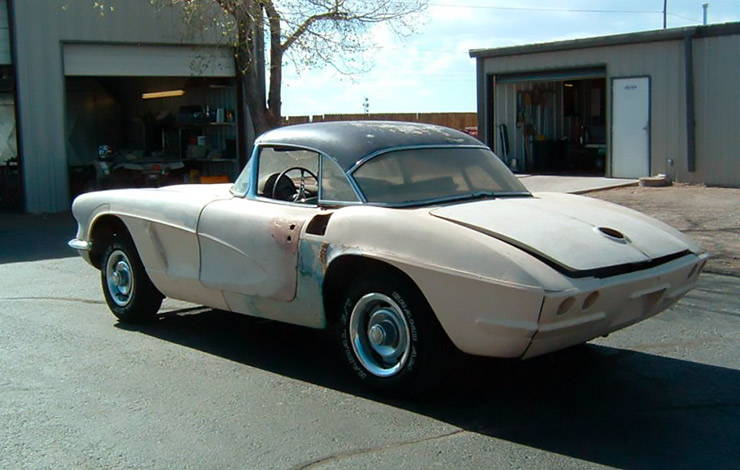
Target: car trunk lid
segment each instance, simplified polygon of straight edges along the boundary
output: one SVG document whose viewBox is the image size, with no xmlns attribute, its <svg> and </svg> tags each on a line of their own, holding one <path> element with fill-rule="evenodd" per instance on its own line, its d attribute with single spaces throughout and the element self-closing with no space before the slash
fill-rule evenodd
<svg viewBox="0 0 740 470">
<path fill-rule="evenodd" d="M 680 240 L 659 227 L 631 214 L 629 210 L 615 206 L 604 206 L 582 197 L 563 199 L 544 195 L 540 197 L 514 198 L 504 198 L 451 205 L 437 208 L 430 211 L 432 215 L 486 234 L 518 247 L 550 263 L 555 264 L 571 272 L 586 271 L 615 266 L 647 263 L 687 250 L 686 245 Z"/>
</svg>

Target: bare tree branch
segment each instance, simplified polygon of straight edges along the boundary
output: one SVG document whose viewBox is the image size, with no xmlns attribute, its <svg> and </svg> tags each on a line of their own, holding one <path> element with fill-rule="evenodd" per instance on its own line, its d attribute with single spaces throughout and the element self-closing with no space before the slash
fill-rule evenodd
<svg viewBox="0 0 740 470">
<path fill-rule="evenodd" d="M 401 37 L 413 31 L 415 16 L 426 8 L 428 0 L 149 0 L 153 5 L 180 9 L 191 30 L 199 34 L 216 34 L 233 47 L 239 74 L 239 80 L 256 133 L 260 133 L 281 123 L 283 65 L 286 59 L 301 67 L 328 66 L 343 74 L 350 74 L 362 60 L 362 54 L 374 46 L 370 34 L 375 24 L 386 23 Z M 257 50 L 264 44 L 269 53 L 269 88 L 265 97 L 263 80 L 262 51 Z M 90 0 L 93 6 L 103 11 L 108 0 Z"/>
</svg>

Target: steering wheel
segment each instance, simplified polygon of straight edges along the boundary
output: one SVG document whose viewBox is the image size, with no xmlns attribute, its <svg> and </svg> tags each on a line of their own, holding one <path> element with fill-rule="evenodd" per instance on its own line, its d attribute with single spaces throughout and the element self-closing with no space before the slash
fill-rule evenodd
<svg viewBox="0 0 740 470">
<path fill-rule="evenodd" d="M 318 186 L 318 178 L 314 173 L 303 167 L 295 166 L 287 169 L 280 173 L 273 184 L 272 193 L 272 198 L 277 200 L 278 183 L 291 171 L 297 170 L 301 172 L 300 183 L 295 193 L 292 197 L 292 202 L 298 202 L 306 199 L 305 178 L 306 173 L 313 178 Z M 290 179 L 291 183 L 292 179 Z"/>
</svg>

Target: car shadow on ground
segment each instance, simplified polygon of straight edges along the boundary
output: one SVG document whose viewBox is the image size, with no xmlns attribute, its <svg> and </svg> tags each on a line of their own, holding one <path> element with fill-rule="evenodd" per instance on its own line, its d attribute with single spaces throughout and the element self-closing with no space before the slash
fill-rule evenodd
<svg viewBox="0 0 740 470">
<path fill-rule="evenodd" d="M 718 468 L 736 466 L 740 459 L 740 371 L 611 347 L 588 345 L 526 361 L 507 361 L 461 356 L 444 387 L 433 394 L 412 400 L 403 400 L 379 396 L 365 389 L 344 368 L 335 342 L 327 332 L 256 319 L 227 312 L 199 308 L 165 313 L 156 323 L 140 326 L 118 324 L 120 328 L 137 331 L 246 365 L 425 415 L 468 431 L 600 464 L 625 468 L 649 468 L 673 466 Z"/>
</svg>

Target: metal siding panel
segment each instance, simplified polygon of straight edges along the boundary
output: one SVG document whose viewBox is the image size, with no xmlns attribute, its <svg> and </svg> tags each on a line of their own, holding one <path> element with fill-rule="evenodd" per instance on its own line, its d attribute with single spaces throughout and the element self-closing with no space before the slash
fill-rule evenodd
<svg viewBox="0 0 740 470">
<path fill-rule="evenodd" d="M 740 89 L 737 85 L 737 80 L 740 75 L 740 62 L 737 57 L 740 46 L 740 35 L 725 36 L 696 39 L 694 43 L 695 104 L 696 108 L 696 131 L 697 177 L 707 184 L 740 187 L 740 134 L 737 130 L 737 124 L 740 120 Z"/>
<path fill-rule="evenodd" d="M 7 0 L 0 0 L 0 65 L 7 65 L 12 64 L 10 39 L 9 22 L 8 9 Z"/>
<path fill-rule="evenodd" d="M 64 68 L 66 76 L 139 76 L 154 77 L 158 76 L 173 77 L 191 76 L 204 77 L 234 77 L 236 73 L 233 55 L 231 49 L 220 47 L 166 46 L 94 44 L 64 44 Z"/>
<path fill-rule="evenodd" d="M 573 69 L 571 68 L 541 73 L 519 73 L 498 75 L 497 83 L 519 83 L 527 81 L 539 82 L 548 81 L 557 81 L 574 80 L 596 78 L 601 78 L 605 77 L 605 71 L 603 67 L 591 67 L 582 69 Z"/>
<path fill-rule="evenodd" d="M 25 8 L 38 2 L 32 0 L 28 2 L 15 2 L 16 22 L 24 26 L 15 28 L 18 54 L 17 58 L 18 94 L 23 146 L 22 164 L 25 184 L 26 210 L 30 212 L 56 212 L 68 209 L 67 172 L 64 152 L 62 98 L 63 83 L 59 48 L 53 44 L 43 47 L 46 38 L 58 35 L 57 24 L 47 15 L 37 15 Z M 33 64 L 44 64 L 36 69 Z M 24 16 L 30 20 L 24 21 Z"/>
<path fill-rule="evenodd" d="M 117 44 L 202 45 L 221 45 L 222 41 L 213 30 L 211 35 L 202 32 L 186 34 L 186 27 L 180 16 L 172 9 L 159 10 L 147 0 L 111 0 L 107 3 L 115 8 L 101 16 L 88 0 L 69 0 L 62 2 L 43 0 L 24 0 L 15 2 L 15 36 L 16 34 L 19 116 L 23 152 L 22 159 L 26 199 L 26 211 L 31 212 L 55 212 L 69 209 L 67 162 L 65 147 L 65 99 L 62 54 L 62 43 L 80 42 Z"/>
</svg>

